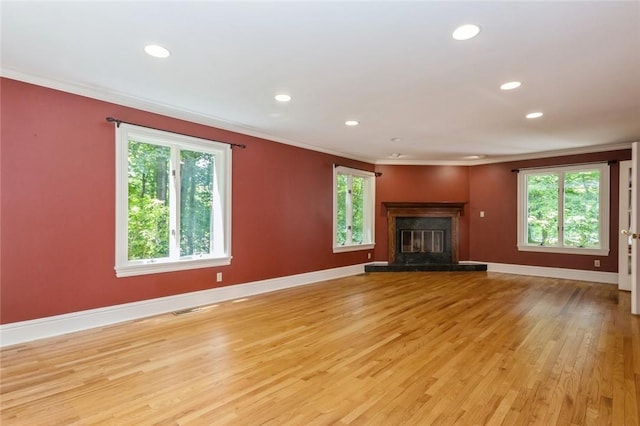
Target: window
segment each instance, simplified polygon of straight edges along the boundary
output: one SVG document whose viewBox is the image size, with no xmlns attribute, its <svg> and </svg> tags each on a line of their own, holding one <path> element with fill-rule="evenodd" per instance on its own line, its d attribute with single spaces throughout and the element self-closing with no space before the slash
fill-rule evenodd
<svg viewBox="0 0 640 426">
<path fill-rule="evenodd" d="M 375 199 L 375 173 L 337 166 L 334 169 L 334 226 L 333 251 L 337 252 L 370 249 L 374 247 L 374 221 Z"/>
<path fill-rule="evenodd" d="M 518 177 L 518 250 L 600 255 L 607 255 L 609 251 L 609 166 L 605 164 L 571 166 L 540 169 L 520 170 Z"/>
<path fill-rule="evenodd" d="M 120 277 L 224 265 L 230 264 L 230 222 L 231 154 L 229 145 L 121 123 L 116 132 L 116 275 Z"/>
</svg>

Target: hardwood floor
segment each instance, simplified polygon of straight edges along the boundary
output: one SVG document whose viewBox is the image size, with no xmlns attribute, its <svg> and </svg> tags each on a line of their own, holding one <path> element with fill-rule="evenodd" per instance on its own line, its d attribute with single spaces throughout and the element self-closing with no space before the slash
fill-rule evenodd
<svg viewBox="0 0 640 426">
<path fill-rule="evenodd" d="M 216 425 L 220 424 L 283 425 L 350 424 L 393 425 L 522 425 L 638 425 L 640 393 L 640 317 L 630 315 L 630 296 L 610 285 L 482 272 L 412 272 L 404 273 L 371 273 L 223 303 L 197 312 L 178 316 L 170 314 L 5 348 L 1 355 L 1 425 L 119 424 L 124 425 Z"/>
</svg>

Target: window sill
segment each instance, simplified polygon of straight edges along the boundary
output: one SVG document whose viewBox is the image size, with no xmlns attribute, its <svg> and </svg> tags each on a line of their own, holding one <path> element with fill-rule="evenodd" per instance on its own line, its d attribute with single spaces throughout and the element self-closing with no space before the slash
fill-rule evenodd
<svg viewBox="0 0 640 426">
<path fill-rule="evenodd" d="M 196 259 L 183 260 L 171 262 L 152 262 L 131 264 L 116 266 L 115 269 L 117 277 L 125 277 L 152 274 L 204 268 L 219 266 L 225 266 L 231 264 L 231 257 L 226 257 L 222 258 Z"/>
<path fill-rule="evenodd" d="M 580 255 L 607 256 L 609 253 L 609 249 L 581 248 L 560 247 L 546 246 L 522 245 L 518 245 L 518 250 L 521 251 L 548 253 L 575 254 Z"/>
<path fill-rule="evenodd" d="M 374 248 L 376 244 L 372 243 L 367 243 L 369 244 L 348 245 L 342 246 L 334 246 L 333 249 L 333 253 L 349 252 L 354 251 L 366 250 L 370 250 Z"/>
</svg>

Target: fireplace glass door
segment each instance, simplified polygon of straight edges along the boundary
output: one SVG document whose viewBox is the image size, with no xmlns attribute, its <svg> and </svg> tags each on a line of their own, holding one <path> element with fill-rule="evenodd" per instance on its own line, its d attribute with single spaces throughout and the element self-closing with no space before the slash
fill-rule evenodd
<svg viewBox="0 0 640 426">
<path fill-rule="evenodd" d="M 396 225 L 395 264 L 448 264 L 452 262 L 451 223 L 451 217 L 397 217 Z"/>
<path fill-rule="evenodd" d="M 401 230 L 401 253 L 442 253 L 444 250 L 444 230 Z"/>
</svg>

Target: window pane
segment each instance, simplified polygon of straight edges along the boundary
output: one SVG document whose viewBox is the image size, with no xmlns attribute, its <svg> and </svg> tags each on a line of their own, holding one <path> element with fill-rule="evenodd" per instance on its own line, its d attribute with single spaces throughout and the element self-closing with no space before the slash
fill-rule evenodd
<svg viewBox="0 0 640 426">
<path fill-rule="evenodd" d="M 348 180 L 346 175 L 341 174 L 337 174 L 336 178 L 337 186 L 336 193 L 337 191 L 337 221 L 336 228 L 337 230 L 336 241 L 338 245 L 342 245 L 346 244 L 347 232 L 346 207 L 346 203 Z"/>
<path fill-rule="evenodd" d="M 214 158 L 213 154 L 183 150 L 180 153 L 181 168 L 180 209 L 180 256 L 211 254 L 213 181 Z"/>
<path fill-rule="evenodd" d="M 365 178 L 353 176 L 352 181 L 352 242 L 360 245 L 363 241 L 364 233 L 364 219 L 363 215 L 364 207 L 364 188 Z"/>
<path fill-rule="evenodd" d="M 532 244 L 548 246 L 558 244 L 558 185 L 559 179 L 557 174 L 539 174 L 527 176 L 527 238 L 528 244 Z"/>
<path fill-rule="evenodd" d="M 170 148 L 130 140 L 128 144 L 128 260 L 135 260 L 169 257 L 169 186 Z"/>
<path fill-rule="evenodd" d="M 564 183 L 564 242 L 565 246 L 596 248 L 600 246 L 600 202 L 599 198 L 600 188 L 600 174 L 598 170 L 587 170 L 585 171 L 569 172 L 565 174 Z"/>
</svg>

